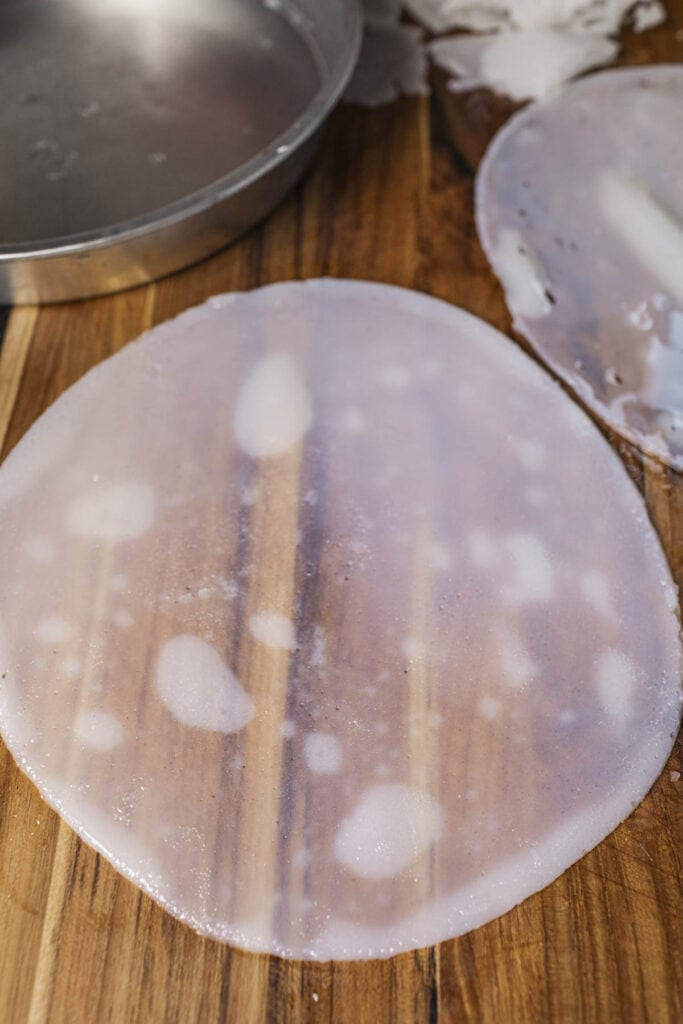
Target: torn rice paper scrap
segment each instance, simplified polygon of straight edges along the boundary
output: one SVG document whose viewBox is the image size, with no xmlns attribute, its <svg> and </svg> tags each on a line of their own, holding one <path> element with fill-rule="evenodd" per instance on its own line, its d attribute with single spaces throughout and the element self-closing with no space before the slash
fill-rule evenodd
<svg viewBox="0 0 683 1024">
<path fill-rule="evenodd" d="M 618 32 L 626 17 L 631 14 L 636 32 L 661 24 L 666 18 L 666 10 L 660 0 L 570 0 L 478 0 L 404 0 L 403 6 L 417 21 L 434 34 L 441 34 L 456 29 L 478 32 L 499 32 L 556 28 L 579 34 L 612 35 Z"/>
<path fill-rule="evenodd" d="M 433 41 L 428 47 L 431 59 L 438 67 L 455 76 L 448 85 L 454 92 L 486 87 L 517 102 L 546 97 L 583 72 L 613 62 L 620 49 L 614 38 L 628 13 L 632 12 L 634 29 L 642 31 L 666 19 L 666 12 L 658 0 L 646 0 L 634 7 L 632 0 L 616 0 L 612 3 L 587 3 L 583 0 L 546 1 L 526 0 L 506 4 L 478 3 L 446 3 L 435 0 L 411 0 L 407 8 L 433 32 L 456 28 L 484 34 L 450 36 Z"/>
</svg>

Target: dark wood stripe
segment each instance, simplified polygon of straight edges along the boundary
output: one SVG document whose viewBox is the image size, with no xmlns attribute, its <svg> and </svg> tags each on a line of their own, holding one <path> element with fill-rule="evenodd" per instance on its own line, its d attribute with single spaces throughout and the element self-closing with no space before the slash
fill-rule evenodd
<svg viewBox="0 0 683 1024">
<path fill-rule="evenodd" d="M 11 310 L 11 307 L 7 306 L 0 306 L 0 350 L 1 350 L 8 321 Z"/>
</svg>

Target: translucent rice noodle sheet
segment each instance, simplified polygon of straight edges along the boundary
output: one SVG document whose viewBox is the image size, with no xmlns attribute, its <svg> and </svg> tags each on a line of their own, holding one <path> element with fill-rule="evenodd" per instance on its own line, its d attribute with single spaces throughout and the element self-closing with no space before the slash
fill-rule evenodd
<svg viewBox="0 0 683 1024">
<path fill-rule="evenodd" d="M 202 933 L 251 949 L 319 960 L 382 957 L 449 938 L 490 920 L 544 886 L 611 831 L 646 793 L 667 758 L 681 713 L 679 629 L 674 585 L 642 502 L 615 455 L 583 414 L 537 366 L 488 326 L 459 310 L 415 293 L 359 282 L 315 281 L 220 297 L 151 332 L 89 373 L 44 414 L 0 468 L 0 623 L 0 725 L 15 759 L 75 830 L 166 909 Z"/>
<path fill-rule="evenodd" d="M 663 66 L 604 72 L 574 84 L 551 100 L 531 106 L 513 118 L 494 140 L 479 171 L 477 186 L 477 218 L 480 237 L 493 268 L 503 284 L 515 325 L 540 355 L 609 426 L 645 451 L 679 470 L 683 468 L 683 133 L 680 128 L 683 105 L 683 66 Z"/>
</svg>

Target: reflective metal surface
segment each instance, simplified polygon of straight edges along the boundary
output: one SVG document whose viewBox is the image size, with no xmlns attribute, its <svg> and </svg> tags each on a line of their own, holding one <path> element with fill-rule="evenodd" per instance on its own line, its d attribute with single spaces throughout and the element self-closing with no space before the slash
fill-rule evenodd
<svg viewBox="0 0 683 1024">
<path fill-rule="evenodd" d="M 342 91 L 354 64 L 361 32 L 357 0 L 139 0 L 1 0 L 0 21 L 0 303 L 57 301 L 125 288 L 166 274 L 217 250 L 265 215 L 301 174 L 311 153 L 316 130 Z"/>
</svg>

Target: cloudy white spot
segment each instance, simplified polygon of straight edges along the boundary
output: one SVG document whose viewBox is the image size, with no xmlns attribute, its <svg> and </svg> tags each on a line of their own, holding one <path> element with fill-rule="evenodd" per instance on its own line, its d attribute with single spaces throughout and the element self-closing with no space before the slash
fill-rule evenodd
<svg viewBox="0 0 683 1024">
<path fill-rule="evenodd" d="M 493 566 L 496 561 L 496 547 L 490 535 L 480 530 L 476 530 L 471 533 L 467 539 L 467 544 L 469 555 L 474 564 L 481 568 L 488 568 Z"/>
<path fill-rule="evenodd" d="M 73 630 L 71 626 L 64 618 L 57 616 L 51 616 L 41 619 L 38 623 L 34 631 L 35 637 L 42 643 L 53 645 L 59 645 L 68 642 L 72 635 Z"/>
<path fill-rule="evenodd" d="M 82 667 L 81 661 L 75 657 L 67 657 L 62 662 L 60 667 L 61 673 L 66 679 L 74 679 L 80 674 Z"/>
<path fill-rule="evenodd" d="M 445 545 L 434 540 L 428 545 L 426 554 L 428 563 L 433 570 L 440 572 L 446 572 L 452 569 L 453 565 L 453 555 L 451 550 Z"/>
<path fill-rule="evenodd" d="M 81 744 L 93 750 L 104 752 L 110 751 L 121 745 L 125 737 L 123 726 L 117 717 L 106 711 L 98 709 L 80 710 L 74 722 L 74 732 Z"/>
<path fill-rule="evenodd" d="M 555 574 L 547 550 L 540 537 L 530 533 L 520 532 L 509 535 L 506 539 L 504 546 L 513 570 L 512 579 L 501 591 L 504 600 L 515 605 L 546 601 L 552 598 L 555 592 Z"/>
<path fill-rule="evenodd" d="M 155 507 L 155 497 L 152 488 L 142 481 L 117 481 L 106 484 L 99 484 L 72 500 L 66 511 L 66 525 L 69 532 L 89 539 L 113 542 L 135 539 L 148 531 L 154 519 Z"/>
<path fill-rule="evenodd" d="M 294 721 L 289 719 L 283 721 L 280 726 L 280 733 L 284 740 L 291 740 L 294 736 L 296 732 L 296 725 Z"/>
<path fill-rule="evenodd" d="M 240 391 L 236 408 L 234 425 L 237 441 L 245 452 L 255 458 L 266 458 L 280 455 L 292 449 L 302 439 L 312 423 L 312 408 L 310 395 L 293 358 L 287 353 L 277 353 L 265 357 L 256 365 Z"/>
<path fill-rule="evenodd" d="M 367 424 L 366 418 L 362 411 L 356 407 L 351 406 L 344 410 L 341 416 L 340 425 L 343 431 L 351 435 L 357 435 L 362 433 L 366 430 Z"/>
<path fill-rule="evenodd" d="M 335 839 L 334 850 L 337 860 L 353 874 L 366 879 L 389 878 L 401 872 L 439 840 L 443 827 L 443 812 L 439 802 L 421 789 L 401 783 L 387 783 L 373 786 L 364 791 L 350 815 L 341 822 Z"/>
<path fill-rule="evenodd" d="M 126 629 L 132 627 L 134 623 L 134 618 L 127 610 L 119 610 L 114 613 L 112 618 L 115 625 L 120 628 Z"/>
<path fill-rule="evenodd" d="M 595 675 L 595 682 L 598 698 L 604 710 L 613 721 L 618 730 L 622 729 L 632 713 L 633 707 L 633 699 L 637 683 L 637 673 L 635 665 L 628 655 L 614 648 L 610 648 L 603 652 L 598 660 Z"/>
<path fill-rule="evenodd" d="M 486 719 L 491 721 L 498 717 L 501 709 L 501 702 L 495 698 L 488 696 L 486 696 L 480 699 L 478 706 L 479 713 Z"/>
<path fill-rule="evenodd" d="M 24 549 L 28 557 L 33 561 L 40 564 L 44 564 L 50 562 L 54 557 L 54 547 L 52 543 L 45 538 L 37 536 L 25 541 Z"/>
<path fill-rule="evenodd" d="M 271 612 L 262 612 L 251 616 L 249 620 L 249 627 L 253 636 L 258 642 L 274 648 L 292 650 L 296 647 L 296 634 L 292 621 L 279 613 Z"/>
<path fill-rule="evenodd" d="M 215 649 L 199 637 L 192 635 L 179 635 L 166 642 L 161 650 L 156 669 L 156 687 L 161 700 L 172 715 L 182 724 L 195 728 L 231 734 L 243 729 L 254 716 L 254 706 L 246 691 Z"/>
<path fill-rule="evenodd" d="M 579 588 L 582 597 L 591 607 L 595 611 L 609 622 L 614 621 L 616 615 L 609 582 L 603 574 L 595 570 L 590 570 L 581 574 L 579 578 Z"/>
<path fill-rule="evenodd" d="M 342 748 L 338 739 L 333 734 L 322 732 L 313 732 L 306 736 L 304 742 L 304 756 L 308 769 L 315 774 L 334 774 L 341 768 L 343 757 Z"/>
<path fill-rule="evenodd" d="M 516 631 L 506 626 L 501 626 L 497 632 L 497 641 L 496 646 L 498 659 L 502 680 L 511 689 L 520 690 L 526 687 L 536 676 L 539 670 L 537 665 L 531 657 L 523 640 Z"/>
</svg>

